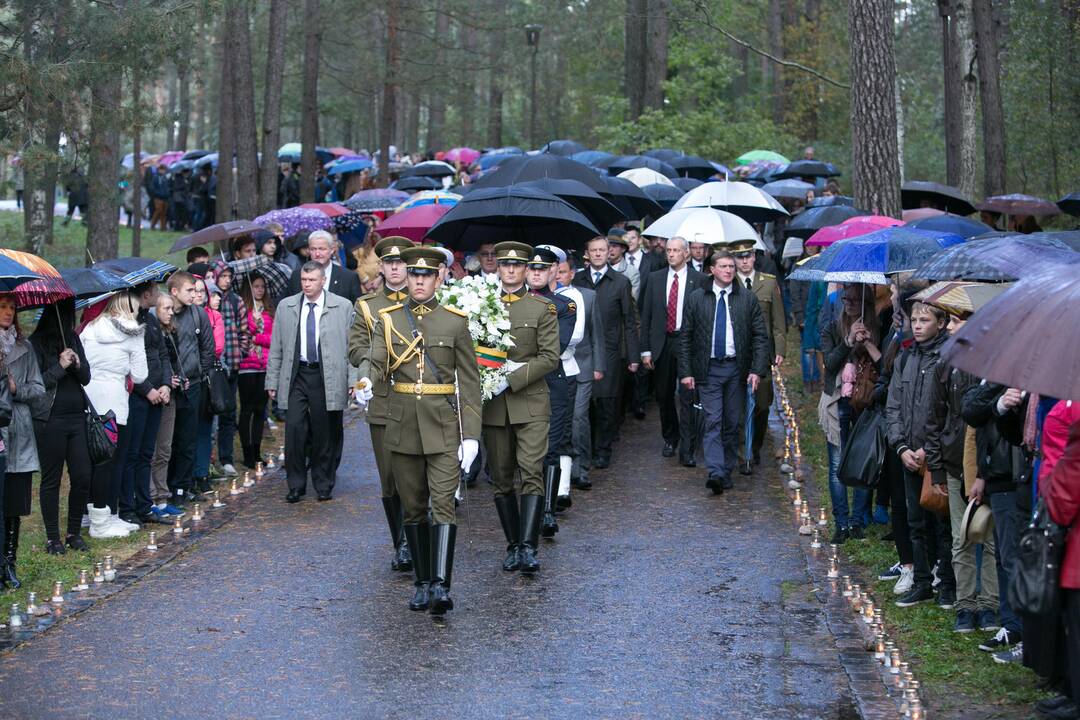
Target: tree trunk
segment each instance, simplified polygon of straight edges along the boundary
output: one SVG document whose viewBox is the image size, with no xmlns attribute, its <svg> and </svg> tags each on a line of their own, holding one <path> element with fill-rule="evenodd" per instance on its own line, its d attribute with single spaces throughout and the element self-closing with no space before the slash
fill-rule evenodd
<svg viewBox="0 0 1080 720">
<path fill-rule="evenodd" d="M 122 113 L 120 105 L 122 72 L 117 68 L 102 68 L 97 81 L 91 84 L 90 157 L 88 178 L 87 249 L 94 261 L 116 258 L 118 253 L 118 213 L 117 190 L 119 177 L 120 157 L 119 151 L 120 143 L 119 132 L 116 122 Z"/>
<path fill-rule="evenodd" d="M 460 134 L 457 142 L 451 141 L 453 145 L 467 146 L 472 147 L 475 142 L 475 124 L 478 104 L 476 100 L 476 80 L 477 74 L 473 72 L 462 73 L 459 82 L 458 107 L 460 108 Z M 462 28 L 463 42 L 463 47 L 466 57 L 472 58 L 477 57 L 477 49 L 478 39 L 473 17 L 466 16 L 465 20 L 468 24 Z"/>
<path fill-rule="evenodd" d="M 178 126 L 176 143 L 177 149 L 188 150 L 191 107 L 190 76 L 190 59 L 187 55 L 188 49 L 183 49 L 177 64 L 177 78 L 179 86 Z"/>
<path fill-rule="evenodd" d="M 999 58 L 999 24 L 994 16 L 991 0 L 973 0 L 972 4 L 977 42 L 979 85 L 981 101 L 984 157 L 984 196 L 1003 195 L 1006 190 L 1007 166 L 1003 106 L 1000 81 L 1001 73 Z"/>
<path fill-rule="evenodd" d="M 389 185 L 389 165 L 391 161 L 389 149 L 395 133 L 394 123 L 396 114 L 397 90 L 399 67 L 399 44 L 400 0 L 388 0 L 385 7 L 386 19 L 386 44 L 385 75 L 383 91 L 383 101 L 379 133 L 380 161 L 380 173 L 381 185 Z"/>
<path fill-rule="evenodd" d="M 24 180 L 24 240 L 27 251 L 40 255 L 46 246 L 53 243 L 53 213 L 55 201 L 56 169 L 56 154 L 59 136 L 59 112 L 50 106 L 57 102 L 44 98 L 35 85 L 30 85 L 25 96 L 24 146 L 21 163 Z M 23 40 L 23 59 L 28 67 L 34 68 L 38 59 L 47 56 L 40 37 L 35 32 L 36 3 L 24 2 L 20 8 L 20 17 Z M 56 13 L 52 53 L 62 36 L 61 13 Z"/>
<path fill-rule="evenodd" d="M 425 146 L 425 150 L 432 152 L 445 147 L 444 131 L 446 110 L 445 97 L 443 88 L 438 88 L 430 92 L 429 99 L 429 119 Z M 445 66 L 446 60 L 446 54 L 444 44 L 449 33 L 450 16 L 445 12 L 445 5 L 443 0 L 437 0 L 435 7 L 435 35 L 436 39 L 435 60 L 435 67 L 440 68 Z M 381 145 L 382 132 L 380 128 L 379 136 Z"/>
<path fill-rule="evenodd" d="M 971 9 L 971 0 L 953 0 L 953 15 L 952 22 L 955 32 L 956 43 L 953 47 L 954 72 L 958 80 L 960 91 L 958 109 L 959 132 L 958 175 L 959 183 L 957 187 L 969 197 L 975 196 L 977 167 L 976 158 L 976 133 L 978 90 L 978 79 L 975 72 L 975 40 Z"/>
<path fill-rule="evenodd" d="M 819 0 L 806 0 L 805 7 L 805 15 L 809 36 L 806 40 L 810 56 L 816 60 L 822 56 L 820 51 L 821 37 L 821 30 L 819 26 L 821 9 Z M 807 108 L 802 130 L 808 138 L 819 138 L 819 106 L 818 101 L 807 103 Z M 813 91 L 820 94 L 820 80 L 812 84 Z M 901 147 L 901 171 L 903 171 L 903 153 Z M 902 131 L 902 123 L 898 123 L 901 131 Z"/>
<path fill-rule="evenodd" d="M 647 40 L 645 76 L 646 80 L 643 98 L 643 106 L 648 109 L 662 109 L 664 102 L 664 89 L 663 85 L 667 78 L 667 64 L 669 36 L 669 23 L 668 14 L 671 0 L 648 0 Z"/>
<path fill-rule="evenodd" d="M 202 149 L 211 149 L 207 130 L 209 123 L 208 119 L 210 99 L 216 96 L 215 88 L 218 84 L 219 75 L 214 70 L 214 64 L 217 42 L 204 42 L 195 44 L 199 59 L 195 74 L 195 125 L 196 144 Z M 212 37 L 212 28 L 200 18 L 199 24 L 200 32 L 200 37 L 208 38 Z"/>
<path fill-rule="evenodd" d="M 321 41 L 320 16 L 320 0 L 305 0 L 304 20 L 305 24 L 303 77 L 302 122 L 301 132 L 302 154 L 300 185 L 300 203 L 314 202 L 317 165 L 316 149 L 319 139 L 318 80 L 319 72 L 319 58 Z"/>
<path fill-rule="evenodd" d="M 141 84 L 142 80 L 139 66 L 135 64 L 132 69 L 132 112 L 134 119 L 132 134 L 133 167 L 131 172 L 130 185 L 132 192 L 132 233 L 131 256 L 141 257 L 141 223 L 142 219 L 141 208 L 142 171 L 141 154 L 142 141 L 141 94 Z"/>
<path fill-rule="evenodd" d="M 959 173 L 960 123 L 959 106 L 960 94 L 959 77 L 954 73 L 956 49 L 955 27 L 952 21 L 952 0 L 938 0 L 938 8 L 942 23 L 943 98 L 944 114 L 946 182 L 956 188 L 960 183 Z"/>
<path fill-rule="evenodd" d="M 166 128 L 166 149 L 169 150 L 177 149 L 176 142 L 176 113 L 178 97 L 178 79 L 176 69 L 174 65 L 171 63 L 167 65 L 164 82 L 166 86 L 167 96 L 167 105 L 165 115 L 167 119 Z"/>
<path fill-rule="evenodd" d="M 505 70 L 504 61 L 506 33 L 497 30 L 488 34 L 489 42 L 489 63 L 491 67 L 489 74 L 488 113 L 486 129 L 486 142 L 489 147 L 502 147 L 503 119 L 503 83 Z M 499 28 L 505 25 L 507 4 L 500 0 L 494 0 L 488 10 L 494 27 Z"/>
<path fill-rule="evenodd" d="M 231 45 L 225 49 L 233 53 L 231 64 L 232 94 L 234 99 L 237 167 L 237 210 L 240 217 L 249 219 L 257 216 L 259 196 L 258 188 L 259 174 L 253 75 L 250 39 L 250 9 L 247 0 L 231 0 L 228 6 L 228 22 L 232 29 L 230 36 L 232 40 Z"/>
<path fill-rule="evenodd" d="M 895 92 L 896 69 L 894 56 L 893 3 L 889 0 L 866 0 L 849 4 L 849 37 L 860 41 L 849 43 L 851 63 L 851 107 L 852 175 L 856 205 L 877 214 L 900 218 L 901 211 Z"/>
<path fill-rule="evenodd" d="M 259 198 L 257 214 L 263 214 L 275 208 L 277 203 L 278 167 L 276 160 L 276 154 L 281 142 L 281 114 L 283 79 L 287 33 L 287 14 L 288 8 L 286 0 L 271 0 L 269 12 L 269 24 L 262 122 L 262 160 L 259 171 Z"/>
<path fill-rule="evenodd" d="M 899 178 L 901 186 L 905 180 L 905 129 L 904 112 L 899 77 L 897 77 L 894 86 L 894 91 L 896 114 L 897 156 L 898 158 Z"/>
<path fill-rule="evenodd" d="M 628 119 L 633 120 L 642 114 L 644 107 L 644 99 L 646 80 L 646 59 L 648 0 L 626 0 L 625 23 L 625 46 L 624 76 L 625 90 L 628 102 Z"/>
<path fill-rule="evenodd" d="M 404 125 L 403 152 L 416 152 L 419 142 L 419 116 L 420 112 L 419 101 L 419 97 L 415 91 L 408 93 L 405 98 L 406 104 Z"/>
<path fill-rule="evenodd" d="M 218 117 L 219 123 L 219 160 L 217 174 L 217 187 L 215 211 L 216 223 L 225 222 L 233 219 L 234 191 L 235 184 L 233 165 L 236 146 L 235 109 L 234 97 L 231 91 L 232 64 L 233 54 L 227 47 L 229 40 L 229 23 L 223 20 L 220 24 L 219 51 L 219 70 L 217 84 Z"/>
<path fill-rule="evenodd" d="M 783 5 L 782 0 L 769 0 L 768 5 L 767 30 L 768 52 L 775 57 L 783 57 Z M 778 64 L 771 61 L 768 65 L 768 75 L 771 98 L 771 111 L 773 122 L 779 125 L 783 122 L 785 111 L 782 67 Z"/>
</svg>

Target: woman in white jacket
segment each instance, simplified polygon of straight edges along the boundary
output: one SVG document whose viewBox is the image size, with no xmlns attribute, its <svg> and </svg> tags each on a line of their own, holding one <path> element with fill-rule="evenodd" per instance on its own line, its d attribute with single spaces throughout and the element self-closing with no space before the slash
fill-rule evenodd
<svg viewBox="0 0 1080 720">
<path fill-rule="evenodd" d="M 124 459 L 126 455 L 129 382 L 136 384 L 145 380 L 148 374 L 142 325 L 135 319 L 140 304 L 126 291 L 111 297 L 103 313 L 87 325 L 80 336 L 90 368 L 91 380 L 84 390 L 98 415 L 106 415 L 110 410 L 114 413 L 119 433 L 118 445 L 112 459 L 94 468 L 88 510 L 91 520 L 90 535 L 94 538 L 123 537 L 140 526 L 121 520 L 116 514 Z"/>
</svg>

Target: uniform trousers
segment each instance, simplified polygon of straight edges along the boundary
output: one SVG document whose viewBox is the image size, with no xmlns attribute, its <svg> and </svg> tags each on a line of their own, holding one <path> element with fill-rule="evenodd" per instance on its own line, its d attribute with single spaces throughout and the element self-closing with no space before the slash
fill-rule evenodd
<svg viewBox="0 0 1080 720">
<path fill-rule="evenodd" d="M 706 466 L 710 477 L 730 478 L 735 466 L 746 392 L 736 360 L 732 357 L 719 360 L 714 358 L 709 360 L 708 373 L 704 383 L 698 385 L 699 395 L 705 418 L 705 426 L 703 447 Z"/>
<path fill-rule="evenodd" d="M 305 491 L 307 483 L 307 469 L 310 464 L 312 484 L 318 493 L 330 493 L 334 487 L 335 467 L 335 448 L 340 448 L 343 431 L 343 411 L 328 411 L 326 407 L 325 390 L 321 369 L 318 365 L 300 363 L 297 369 L 290 387 L 286 415 L 286 467 L 289 490 Z"/>
<path fill-rule="evenodd" d="M 548 438 L 548 448 L 544 462 L 545 466 L 558 465 L 560 456 L 565 448 L 565 439 L 571 432 L 573 416 L 573 394 L 576 383 L 576 376 L 567 378 L 560 367 L 557 371 L 550 373 L 546 376 L 549 392 L 551 411 Z"/>
<path fill-rule="evenodd" d="M 381 497 L 388 498 L 398 495 L 391 463 L 391 453 L 385 446 L 384 440 L 386 428 L 385 424 L 369 423 L 369 427 L 372 446 L 380 481 L 381 491 Z"/>
<path fill-rule="evenodd" d="M 413 455 L 389 451 L 389 461 L 393 469 L 392 473 L 402 504 L 404 523 L 411 524 L 426 522 L 429 499 L 433 524 L 455 524 L 455 493 L 459 485 L 460 473 L 456 452 L 447 452 L 424 455 Z"/>
<path fill-rule="evenodd" d="M 483 437 L 493 481 L 495 495 L 514 495 L 515 470 L 520 471 L 522 483 L 520 494 L 543 496 L 544 490 L 542 468 L 548 448 L 548 422 L 544 420 L 503 426 L 483 425 Z"/>
</svg>

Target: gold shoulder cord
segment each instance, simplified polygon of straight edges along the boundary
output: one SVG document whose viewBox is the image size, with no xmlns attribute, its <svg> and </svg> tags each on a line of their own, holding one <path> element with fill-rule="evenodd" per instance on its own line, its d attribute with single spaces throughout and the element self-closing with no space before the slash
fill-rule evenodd
<svg viewBox="0 0 1080 720">
<path fill-rule="evenodd" d="M 374 330 L 375 325 L 375 321 L 370 311 L 370 308 L 365 300 L 360 300 L 358 304 L 359 304 L 367 326 L 368 326 L 369 334 Z"/>
<path fill-rule="evenodd" d="M 394 327 L 390 313 L 382 313 L 384 328 L 384 337 L 387 347 L 387 377 L 404 363 L 418 355 L 422 355 L 419 348 L 423 340 L 423 335 L 419 335 L 411 341 Z M 394 353 L 392 340 L 395 335 L 407 345 L 404 351 L 400 354 Z M 405 307 L 404 312 L 410 312 Z"/>
</svg>

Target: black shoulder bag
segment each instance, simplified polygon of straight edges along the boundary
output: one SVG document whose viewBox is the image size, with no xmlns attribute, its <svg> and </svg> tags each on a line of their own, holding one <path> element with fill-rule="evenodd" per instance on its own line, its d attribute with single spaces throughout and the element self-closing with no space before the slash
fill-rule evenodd
<svg viewBox="0 0 1080 720">
<path fill-rule="evenodd" d="M 837 475 L 840 482 L 845 486 L 860 488 L 872 488 L 877 486 L 882 474 L 888 450 L 885 416 L 879 406 L 874 405 L 867 408 L 859 415 L 843 449 Z"/>
<path fill-rule="evenodd" d="M 98 414 L 84 388 L 83 391 L 86 403 L 85 418 L 89 458 L 94 466 L 100 465 L 112 459 L 116 451 L 119 434 L 114 411 L 110 409 L 104 416 Z"/>
<path fill-rule="evenodd" d="M 1010 605 L 1013 609 L 1034 615 L 1046 615 L 1056 612 L 1061 605 L 1060 570 L 1065 547 L 1066 529 L 1052 521 L 1044 500 L 1039 498 L 1033 520 L 1020 534 L 1017 557 L 1007 591 Z"/>
</svg>

